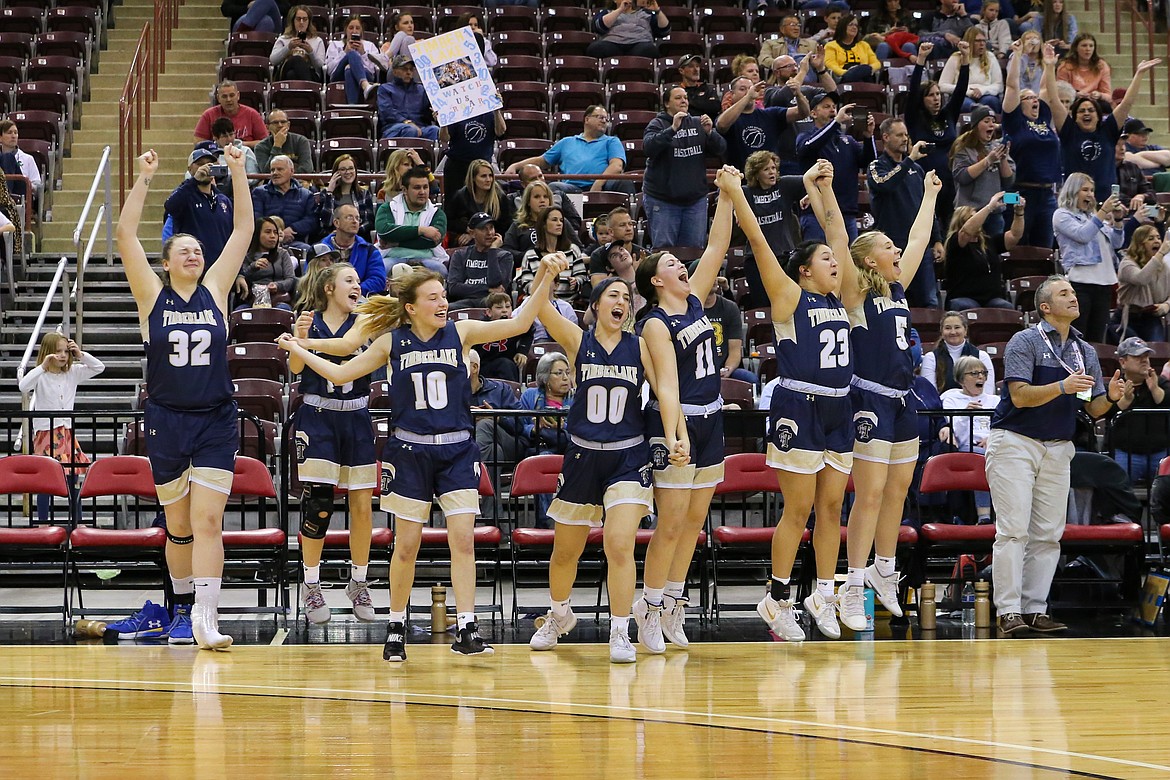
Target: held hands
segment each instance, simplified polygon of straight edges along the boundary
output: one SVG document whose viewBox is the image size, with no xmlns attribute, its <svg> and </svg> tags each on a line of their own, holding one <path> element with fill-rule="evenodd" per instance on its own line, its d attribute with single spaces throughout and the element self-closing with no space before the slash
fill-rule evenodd
<svg viewBox="0 0 1170 780">
<path fill-rule="evenodd" d="M 715 173 L 715 183 L 722 194 L 731 195 L 742 186 L 742 174 L 735 168 L 729 165 L 725 165 Z"/>
<path fill-rule="evenodd" d="M 677 467 L 682 467 L 687 465 L 690 459 L 689 455 L 690 447 L 689 439 L 685 435 L 679 439 L 667 433 L 666 438 L 666 445 L 669 451 L 668 458 L 670 465 Z"/>
<path fill-rule="evenodd" d="M 570 261 L 564 252 L 555 252 L 544 256 L 540 262 L 545 269 L 547 274 L 551 276 L 555 276 L 569 269 L 570 265 Z"/>
<path fill-rule="evenodd" d="M 286 333 L 280 335 L 276 341 L 277 345 L 282 349 L 290 353 L 295 353 L 299 350 L 304 350 L 298 339 L 291 334 Z"/>
<path fill-rule="evenodd" d="M 831 186 L 833 181 L 834 173 L 834 169 L 832 163 L 824 159 L 818 159 L 804 175 L 806 182 L 812 181 L 818 187 L 822 188 Z"/>
</svg>

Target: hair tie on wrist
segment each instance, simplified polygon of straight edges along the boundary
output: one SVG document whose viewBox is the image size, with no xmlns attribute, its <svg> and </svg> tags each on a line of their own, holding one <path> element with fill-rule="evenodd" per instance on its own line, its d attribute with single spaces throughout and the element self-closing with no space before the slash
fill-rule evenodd
<svg viewBox="0 0 1170 780">
<path fill-rule="evenodd" d="M 1066 394 L 1066 393 L 1063 380 L 1059 380 L 1058 382 L 1058 386 L 1061 394 Z"/>
</svg>

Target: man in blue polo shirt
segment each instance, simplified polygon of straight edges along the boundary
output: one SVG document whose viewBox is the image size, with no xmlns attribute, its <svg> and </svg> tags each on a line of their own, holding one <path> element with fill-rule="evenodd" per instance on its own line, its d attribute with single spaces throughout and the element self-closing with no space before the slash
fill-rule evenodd
<svg viewBox="0 0 1170 780">
<path fill-rule="evenodd" d="M 584 128 L 581 134 L 560 139 L 542 155 L 525 159 L 511 165 L 505 170 L 506 174 L 516 174 L 525 165 L 536 165 L 547 173 L 558 167 L 560 173 L 570 175 L 594 175 L 619 174 L 623 172 L 626 161 L 625 150 L 619 138 L 607 134 L 609 116 L 604 106 L 592 105 L 587 108 L 584 115 Z M 549 183 L 554 192 L 569 193 L 580 193 L 584 191 L 612 191 L 634 193 L 632 181 L 590 179 L 561 180 Z"/>
<path fill-rule="evenodd" d="M 1098 419 L 1131 390 L 1132 384 L 1116 371 L 1105 387 L 1096 351 L 1070 324 L 1080 315 L 1076 292 L 1064 276 L 1051 276 L 1038 287 L 1035 300 L 1042 322 L 1013 335 L 1004 351 L 1004 391 L 993 417 L 986 450 L 986 474 L 997 516 L 994 547 L 993 588 L 1000 633 L 1005 636 L 1032 631 L 1044 634 L 1062 631 L 1067 627 L 1047 615 L 1047 598 L 1059 558 L 1070 485 L 1070 468 L 1077 411 L 1081 409 Z"/>
</svg>

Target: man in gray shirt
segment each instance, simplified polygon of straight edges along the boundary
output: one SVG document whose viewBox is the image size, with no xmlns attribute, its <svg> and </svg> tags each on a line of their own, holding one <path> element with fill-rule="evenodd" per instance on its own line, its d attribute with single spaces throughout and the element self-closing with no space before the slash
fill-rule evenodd
<svg viewBox="0 0 1170 780">
<path fill-rule="evenodd" d="M 268 137 L 258 143 L 254 148 L 258 167 L 263 171 L 269 170 L 271 158 L 282 155 L 287 156 L 293 161 L 295 173 L 299 174 L 315 172 L 311 143 L 305 136 L 291 132 L 288 117 L 284 111 L 277 109 L 269 112 L 266 123 L 269 133 Z"/>
</svg>

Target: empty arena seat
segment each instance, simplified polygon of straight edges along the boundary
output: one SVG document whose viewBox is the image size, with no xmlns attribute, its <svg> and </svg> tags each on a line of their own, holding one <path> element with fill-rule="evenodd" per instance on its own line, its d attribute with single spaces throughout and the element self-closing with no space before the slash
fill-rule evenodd
<svg viewBox="0 0 1170 780">
<path fill-rule="evenodd" d="M 269 379 L 255 378 L 241 378 L 232 380 L 234 398 L 240 410 L 256 415 L 259 419 L 279 422 L 284 419 L 284 409 L 283 384 Z"/>
<path fill-rule="evenodd" d="M 360 171 L 372 171 L 375 163 L 374 142 L 368 137 L 340 137 L 332 138 L 326 137 L 320 146 L 319 157 L 319 167 L 322 171 L 331 169 L 335 159 L 343 154 L 348 154 L 354 158 L 355 164 Z"/>
<path fill-rule="evenodd" d="M 271 108 L 284 110 L 297 109 L 318 112 L 324 109 L 324 97 L 322 85 L 313 81 L 291 80 L 275 81 L 270 85 L 269 98 Z"/>
<path fill-rule="evenodd" d="M 660 90 L 656 84 L 639 83 L 625 84 L 620 83 L 612 85 L 609 96 L 608 105 L 610 112 L 631 111 L 648 111 L 656 115 L 661 104 Z"/>
<path fill-rule="evenodd" d="M 605 103 L 605 86 L 596 80 L 591 81 L 560 81 L 552 84 L 552 107 L 554 111 L 584 110 L 591 105 Z"/>
<path fill-rule="evenodd" d="M 587 56 L 588 47 L 597 40 L 597 36 L 591 32 L 579 29 L 569 30 L 546 30 L 544 34 L 545 56 Z"/>
<path fill-rule="evenodd" d="M 496 6 L 488 10 L 485 22 L 493 35 L 502 35 L 511 32 L 533 32 L 538 29 L 539 23 L 537 9 L 524 6 Z"/>
<path fill-rule="evenodd" d="M 540 81 L 507 81 L 498 85 L 505 108 L 509 110 L 522 110 L 547 111 L 549 107 L 548 85 Z"/>
<path fill-rule="evenodd" d="M 67 542 L 68 529 L 59 525 L 11 526 L 0 527 L 0 571 L 43 568 L 59 573 L 62 599 L 58 605 L 21 605 L 9 603 L 0 604 L 0 613 L 11 614 L 60 613 L 65 624 L 70 620 L 69 603 L 67 591 L 67 573 L 69 562 Z M 16 495 L 26 493 L 66 498 L 70 495 L 63 466 L 55 458 L 39 455 L 9 455 L 0 458 L 0 494 Z"/>
<path fill-rule="evenodd" d="M 15 32 L 30 35 L 35 35 L 44 31 L 45 12 L 41 9 L 22 7 L 6 7 L 0 9 L 0 32 L 8 33 Z"/>
<path fill-rule="evenodd" d="M 536 32 L 534 26 L 501 31 L 495 28 L 491 35 L 492 47 L 498 56 L 529 55 L 535 52 L 543 52 L 544 40 L 540 33 Z M 494 10 L 514 10 L 511 6 Z"/>
<path fill-rule="evenodd" d="M 6 57 L 11 57 L 26 60 L 33 56 L 35 41 L 39 36 L 28 32 L 12 31 L 0 31 L 0 51 L 4 52 Z"/>
<path fill-rule="evenodd" d="M 292 311 L 269 307 L 261 307 L 233 311 L 229 317 L 229 330 L 232 340 L 236 342 L 265 342 L 274 341 L 282 334 L 292 332 L 294 317 Z"/>
<path fill-rule="evenodd" d="M 967 322 L 969 340 L 974 343 L 1006 342 L 1017 332 L 1024 328 L 1023 313 L 1013 309 L 977 308 L 965 310 L 963 314 Z"/>
<path fill-rule="evenodd" d="M 233 378 L 258 377 L 283 382 L 287 381 L 288 371 L 286 353 L 275 344 L 270 342 L 245 342 L 228 345 L 227 350 L 229 369 Z"/>
<path fill-rule="evenodd" d="M 560 31 L 586 31 L 590 29 L 591 13 L 584 8 L 565 6 L 554 6 L 541 9 L 541 29 L 546 33 Z"/>
</svg>

